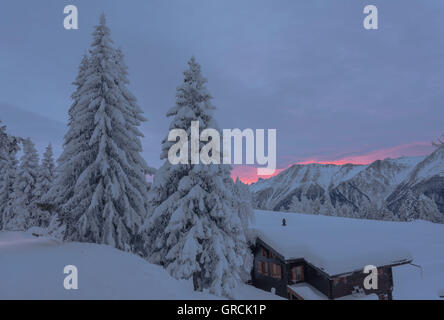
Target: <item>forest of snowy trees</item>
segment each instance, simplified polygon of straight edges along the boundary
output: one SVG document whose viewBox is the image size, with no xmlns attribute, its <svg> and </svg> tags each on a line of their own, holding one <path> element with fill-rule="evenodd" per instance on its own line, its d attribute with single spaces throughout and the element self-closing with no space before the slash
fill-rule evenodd
<svg viewBox="0 0 444 320">
<path fill-rule="evenodd" d="M 40 227 L 48 227 L 51 217 L 48 211 L 44 210 L 40 205 L 44 196 L 46 195 L 54 180 L 54 164 L 51 144 L 48 145 L 41 161 L 33 143 L 30 138 L 23 139 L 11 136 L 7 134 L 5 125 L 0 130 L 0 175 L 0 229 L 11 230 L 26 230 L 33 226 Z M 22 154 L 20 161 L 16 160 L 20 149 Z"/>
<path fill-rule="evenodd" d="M 172 165 L 167 159 L 168 149 L 174 143 L 164 139 L 161 157 L 166 163 L 155 173 L 151 188 L 146 176 L 154 173 L 141 156 L 143 135 L 138 128 L 145 119 L 135 98 L 127 88 L 129 80 L 122 50 L 115 48 L 103 14 L 94 30 L 92 44 L 87 54 L 82 58 L 74 84 L 75 88 L 69 113 L 68 129 L 64 139 L 63 151 L 55 166 L 51 145 L 48 146 L 41 159 L 31 139 L 10 136 L 5 127 L 0 127 L 0 230 L 27 230 L 34 227 L 45 228 L 49 234 L 63 240 L 107 244 L 119 249 L 136 253 L 149 261 L 163 266 L 177 279 L 192 279 L 196 290 L 208 289 L 212 293 L 229 297 L 237 284 L 248 281 L 253 259 L 249 248 L 248 225 L 254 217 L 248 188 L 239 181 L 234 183 L 230 177 L 231 167 L 226 165 Z M 191 121 L 199 121 L 200 127 L 218 129 L 217 123 L 213 116 L 214 107 L 199 65 L 193 56 L 188 63 L 183 82 L 177 89 L 176 104 L 166 115 L 171 118 L 171 128 L 180 128 L 189 131 Z"/>
</svg>

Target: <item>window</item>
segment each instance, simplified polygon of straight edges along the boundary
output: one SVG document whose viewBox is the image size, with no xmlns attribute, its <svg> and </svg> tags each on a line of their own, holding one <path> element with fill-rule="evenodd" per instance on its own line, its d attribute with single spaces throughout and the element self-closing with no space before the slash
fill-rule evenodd
<svg viewBox="0 0 444 320">
<path fill-rule="evenodd" d="M 275 278 L 281 279 L 281 266 L 277 264 L 271 263 L 271 276 Z"/>
<path fill-rule="evenodd" d="M 304 271 L 303 266 L 295 266 L 297 267 L 293 267 L 291 271 L 291 278 L 292 280 L 297 282 L 304 281 Z"/>
<path fill-rule="evenodd" d="M 333 279 L 334 285 L 340 284 L 341 283 L 346 284 L 347 282 L 347 277 L 343 276 L 341 277 L 337 277 Z"/>
<path fill-rule="evenodd" d="M 262 261 L 258 261 L 257 263 L 257 267 L 258 273 L 265 275 L 268 275 L 268 267 L 266 262 Z"/>
<path fill-rule="evenodd" d="M 274 253 L 270 251 L 269 256 L 271 258 L 275 258 L 275 257 Z"/>
<path fill-rule="evenodd" d="M 263 257 L 267 257 L 267 252 L 263 247 L 261 250 L 261 254 Z"/>
</svg>

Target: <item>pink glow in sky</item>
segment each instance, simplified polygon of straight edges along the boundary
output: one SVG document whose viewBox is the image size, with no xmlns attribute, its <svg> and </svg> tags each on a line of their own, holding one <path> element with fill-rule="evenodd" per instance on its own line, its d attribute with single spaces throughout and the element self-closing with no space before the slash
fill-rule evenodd
<svg viewBox="0 0 444 320">
<path fill-rule="evenodd" d="M 382 160 L 388 158 L 392 158 L 422 156 L 426 155 L 432 152 L 434 149 L 430 142 L 415 142 L 407 144 L 387 148 L 374 150 L 366 153 L 343 156 L 333 156 L 329 158 L 325 156 L 315 156 L 295 161 L 283 168 L 277 169 L 273 175 L 269 176 L 263 176 L 259 177 L 257 174 L 257 169 L 254 167 L 245 165 L 235 166 L 232 171 L 232 177 L 234 180 L 238 177 L 243 182 L 249 184 L 256 182 L 260 178 L 266 179 L 278 174 L 294 164 L 308 164 L 313 163 L 342 165 L 347 163 L 358 164 L 368 164 L 378 160 Z"/>
</svg>

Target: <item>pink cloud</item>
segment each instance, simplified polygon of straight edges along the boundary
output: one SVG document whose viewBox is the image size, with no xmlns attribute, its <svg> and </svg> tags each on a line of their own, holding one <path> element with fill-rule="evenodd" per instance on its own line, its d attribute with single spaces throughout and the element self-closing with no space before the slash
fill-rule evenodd
<svg viewBox="0 0 444 320">
<path fill-rule="evenodd" d="M 233 180 L 236 180 L 236 178 L 239 178 L 243 183 L 250 184 L 255 182 L 258 181 L 259 177 L 257 174 L 257 168 L 253 166 L 245 165 L 236 165 L 235 167 L 234 165 L 232 172 L 231 171 L 231 176 Z M 283 168 L 281 169 L 276 169 L 274 173 L 272 175 L 264 176 L 260 176 L 260 178 L 268 179 L 278 174 L 287 168 Z"/>
<path fill-rule="evenodd" d="M 368 164 L 378 160 L 389 158 L 398 158 L 404 156 L 410 157 L 415 156 L 423 156 L 432 152 L 434 148 L 430 142 L 415 142 L 406 144 L 370 151 L 365 153 L 346 156 L 331 156 L 333 157 L 318 156 L 308 157 L 302 160 L 293 162 L 285 168 L 277 169 L 273 175 L 258 177 L 256 167 L 252 166 L 242 165 L 234 167 L 231 175 L 234 181 L 238 177 L 243 182 L 249 184 L 256 182 L 260 178 L 266 179 L 278 174 L 287 168 L 294 164 L 306 164 L 315 163 L 340 165 L 348 163 L 357 164 Z"/>
</svg>

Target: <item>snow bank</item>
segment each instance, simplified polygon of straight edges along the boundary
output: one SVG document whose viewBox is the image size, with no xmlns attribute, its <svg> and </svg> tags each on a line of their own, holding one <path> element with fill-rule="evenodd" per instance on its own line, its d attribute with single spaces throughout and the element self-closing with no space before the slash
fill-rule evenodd
<svg viewBox="0 0 444 320">
<path fill-rule="evenodd" d="M 36 237 L 29 233 L 19 232 L 0 232 L 0 300 L 5 299 L 222 299 L 207 293 L 194 292 L 190 281 L 179 281 L 171 277 L 162 267 L 151 264 L 135 255 L 102 245 L 79 243 L 64 243 L 43 237 Z M 281 298 L 247 285 L 242 285 L 234 294 L 240 299 L 279 299 Z M 66 275 L 62 273 L 66 265 L 74 265 L 78 268 L 79 278 L 79 290 L 64 290 L 63 281 Z"/>
</svg>

